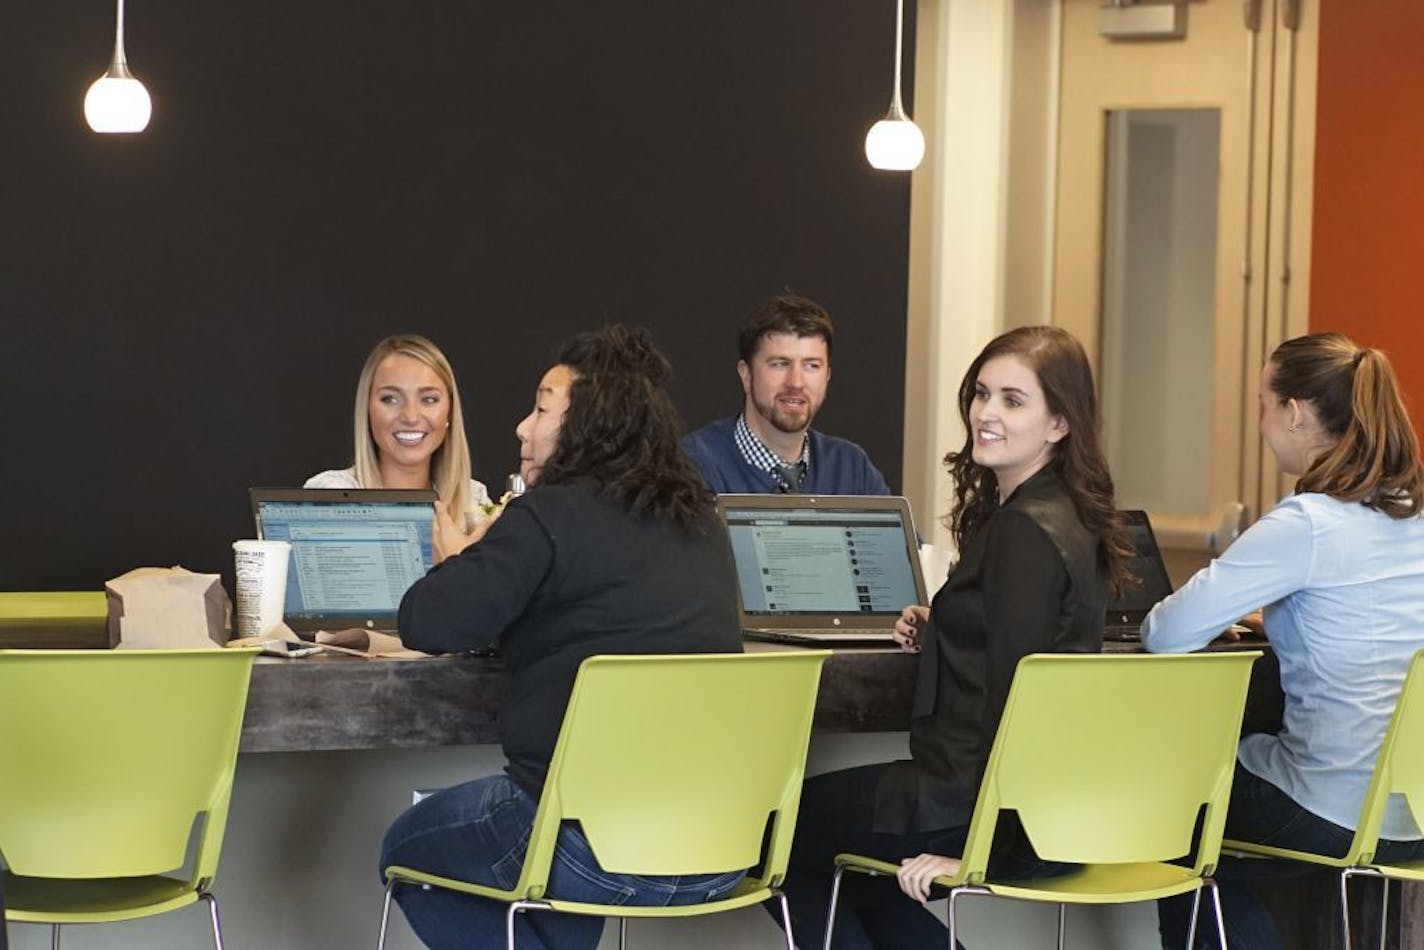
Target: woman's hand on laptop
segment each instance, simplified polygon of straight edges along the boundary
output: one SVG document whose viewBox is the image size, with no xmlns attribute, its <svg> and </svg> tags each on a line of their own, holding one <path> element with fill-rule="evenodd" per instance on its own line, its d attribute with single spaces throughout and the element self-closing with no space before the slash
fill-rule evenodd
<svg viewBox="0 0 1424 950">
<path fill-rule="evenodd" d="M 928 623 L 929 608 L 920 605 L 908 605 L 903 611 L 894 628 L 893 637 L 904 652 L 919 653 L 922 648 L 921 634 Z"/>
<path fill-rule="evenodd" d="M 449 557 L 457 554 L 481 539 L 486 532 L 493 519 L 479 521 L 471 532 L 467 533 L 462 531 L 453 517 L 446 502 L 436 502 L 436 516 L 432 525 L 432 545 L 434 562 L 437 564 Z"/>
</svg>

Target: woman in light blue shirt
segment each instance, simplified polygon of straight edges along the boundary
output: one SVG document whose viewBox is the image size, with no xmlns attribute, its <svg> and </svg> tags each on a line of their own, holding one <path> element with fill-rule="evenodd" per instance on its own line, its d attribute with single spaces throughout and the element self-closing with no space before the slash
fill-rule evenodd
<svg viewBox="0 0 1424 950">
<path fill-rule="evenodd" d="M 1143 644 L 1153 653 L 1197 650 L 1238 617 L 1264 606 L 1265 632 L 1278 659 L 1285 705 L 1282 732 L 1242 738 L 1226 827 L 1227 837 L 1338 856 L 1347 852 L 1376 757 L 1412 654 L 1424 646 L 1424 477 L 1419 448 L 1387 357 L 1337 334 L 1316 334 L 1287 341 L 1275 350 L 1261 374 L 1261 433 L 1283 473 L 1300 476 L 1294 492 L 1248 529 L 1230 548 L 1151 612 L 1143 627 Z M 1217 874 L 1231 948 L 1278 948 L 1281 944 L 1269 914 L 1250 890 L 1249 878 L 1282 875 L 1281 862 L 1223 858 Z M 1420 828 L 1402 801 L 1391 801 L 1381 828 L 1380 858 L 1389 861 L 1424 857 Z M 1190 902 L 1177 899 L 1158 903 L 1164 947 L 1183 947 Z M 1213 928 L 1198 928 L 1214 942 Z"/>
</svg>

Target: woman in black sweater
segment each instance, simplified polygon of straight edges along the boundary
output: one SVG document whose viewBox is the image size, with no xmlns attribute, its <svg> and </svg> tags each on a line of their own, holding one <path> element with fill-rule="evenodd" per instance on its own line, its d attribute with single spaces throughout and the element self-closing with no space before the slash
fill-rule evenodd
<svg viewBox="0 0 1424 950">
<path fill-rule="evenodd" d="M 956 489 L 948 524 L 962 557 L 929 606 L 907 606 L 896 629 L 902 648 L 920 655 L 909 740 L 911 759 L 820 775 L 805 782 L 786 890 L 798 939 L 807 947 L 820 945 L 836 852 L 856 852 L 902 862 L 901 887 L 918 901 L 926 900 L 928 880 L 950 869 L 964 842 L 981 778 L 1019 658 L 1034 652 L 1098 652 L 1101 648 L 1107 588 L 1124 580 L 1129 546 L 1114 507 L 1112 483 L 1098 443 L 1098 412 L 1090 367 L 1079 343 L 1061 328 L 1035 326 L 1016 329 L 993 340 L 970 366 L 959 389 L 959 409 L 966 432 L 965 445 L 945 458 Z M 843 886 L 836 928 L 836 947 L 939 948 L 945 941 L 944 926 L 886 881 L 850 876 Z M 1047 871 L 1023 843 L 1006 842 L 1010 858 L 1019 873 Z"/>
<path fill-rule="evenodd" d="M 579 664 L 594 654 L 741 652 L 734 570 L 710 495 L 679 444 L 679 420 L 663 387 L 670 368 L 645 331 L 614 327 L 572 338 L 539 384 L 534 409 L 517 429 L 527 493 L 511 502 L 490 526 L 469 537 L 438 529 L 435 549 L 441 563 L 408 591 L 400 605 L 399 628 L 406 645 L 434 653 L 498 648 L 503 661 L 505 694 L 499 720 L 506 771 L 434 794 L 404 813 L 386 834 L 380 868 L 397 863 L 459 879 L 508 888 L 518 876 L 538 800 Z M 604 903 L 681 904 L 702 902 L 737 885 L 741 874 L 656 879 L 602 872 L 577 826 L 562 830 L 550 882 L 550 896 Z M 396 897 L 416 933 L 430 948 L 504 946 L 504 907 L 480 898 L 436 890 L 401 888 Z M 604 922 L 597 918 L 544 914 L 520 916 L 520 947 L 596 947 Z"/>
</svg>

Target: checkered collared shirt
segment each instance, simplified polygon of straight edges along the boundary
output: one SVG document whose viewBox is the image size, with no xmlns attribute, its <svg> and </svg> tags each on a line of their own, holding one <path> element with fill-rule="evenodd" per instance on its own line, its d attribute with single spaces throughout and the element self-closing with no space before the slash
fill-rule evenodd
<svg viewBox="0 0 1424 950">
<path fill-rule="evenodd" d="M 744 414 L 739 414 L 734 430 L 734 440 L 744 460 L 750 467 L 770 473 L 782 493 L 795 491 L 782 469 L 784 464 L 750 429 L 746 422 Z M 803 438 L 801 453 L 799 459 L 793 463 L 799 471 L 799 482 L 804 483 L 810 465 L 809 438 Z"/>
</svg>

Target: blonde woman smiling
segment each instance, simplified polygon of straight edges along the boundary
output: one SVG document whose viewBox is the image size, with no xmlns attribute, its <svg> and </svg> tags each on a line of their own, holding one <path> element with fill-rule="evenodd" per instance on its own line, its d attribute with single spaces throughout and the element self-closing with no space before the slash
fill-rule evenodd
<svg viewBox="0 0 1424 950">
<path fill-rule="evenodd" d="M 433 489 L 439 494 L 441 514 L 448 517 L 462 533 L 472 533 L 485 522 L 484 508 L 490 504 L 486 486 L 471 478 L 471 467 L 458 390 L 450 363 L 435 344 L 420 335 L 394 335 L 379 341 L 368 357 L 358 379 L 353 412 L 354 462 L 351 468 L 324 471 L 307 480 L 306 488 Z"/>
</svg>

